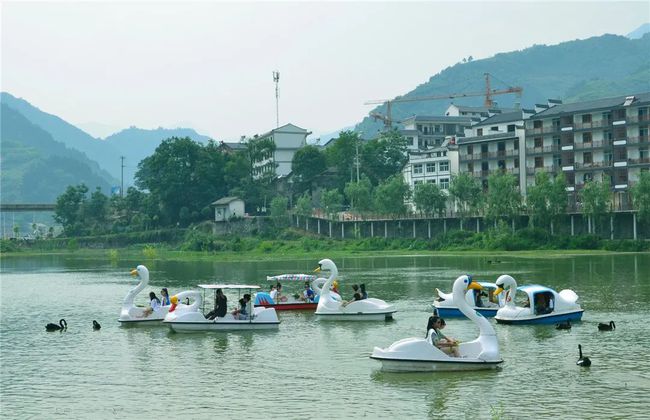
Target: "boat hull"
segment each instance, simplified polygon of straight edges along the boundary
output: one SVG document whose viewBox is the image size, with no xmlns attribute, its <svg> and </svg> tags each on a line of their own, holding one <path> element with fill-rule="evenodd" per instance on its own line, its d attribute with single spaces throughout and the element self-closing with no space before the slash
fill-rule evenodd
<svg viewBox="0 0 650 420">
<path fill-rule="evenodd" d="M 158 319 L 117 319 L 121 326 L 135 327 L 138 326 L 161 326 L 163 323 L 163 318 Z"/>
<path fill-rule="evenodd" d="M 165 321 L 164 324 L 168 325 L 172 331 L 183 333 L 188 332 L 222 331 L 251 330 L 262 330 L 277 329 L 280 323 L 279 321 L 275 322 L 251 322 L 243 320 L 244 321 L 222 321 L 216 322 L 212 321 L 200 322 L 169 322 Z"/>
<path fill-rule="evenodd" d="M 504 360 L 489 362 L 473 359 L 458 358 L 457 360 L 447 361 L 416 360 L 410 359 L 395 359 L 370 356 L 370 358 L 381 362 L 382 366 L 381 370 L 387 372 L 434 372 L 457 371 L 464 371 L 487 370 L 497 369 Z"/>
<path fill-rule="evenodd" d="M 316 312 L 316 314 L 320 320 L 327 321 L 384 321 L 393 319 L 393 314 L 397 311 L 393 310 L 393 311 L 380 312 L 372 313 L 365 313 L 361 312 L 355 313 L 320 313 Z"/>
<path fill-rule="evenodd" d="M 435 307 L 437 311 L 439 316 L 443 318 L 466 318 L 464 314 L 457 308 L 453 307 Z M 474 307 L 473 309 L 478 312 L 482 315 L 487 318 L 495 317 L 496 314 L 499 308 L 478 308 Z"/>
<path fill-rule="evenodd" d="M 255 307 L 273 308 L 277 311 L 282 310 L 316 310 L 318 303 L 305 303 L 299 302 L 301 303 L 287 303 L 269 304 L 265 304 L 255 305 Z"/>
<path fill-rule="evenodd" d="M 499 324 L 523 325 L 546 324 L 554 324 L 569 321 L 580 321 L 582 317 L 584 310 L 578 310 L 559 314 L 555 313 L 537 316 L 514 318 L 508 318 L 496 316 L 495 319 Z"/>
</svg>

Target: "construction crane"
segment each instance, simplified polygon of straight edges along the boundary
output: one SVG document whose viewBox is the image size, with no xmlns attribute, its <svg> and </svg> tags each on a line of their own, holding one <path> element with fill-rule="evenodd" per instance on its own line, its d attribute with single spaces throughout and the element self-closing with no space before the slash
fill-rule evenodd
<svg viewBox="0 0 650 420">
<path fill-rule="evenodd" d="M 515 93 L 519 99 L 524 89 L 520 87 L 509 87 L 505 89 L 491 89 L 490 77 L 490 73 L 484 73 L 486 87 L 484 91 L 478 92 L 456 93 L 443 95 L 439 95 L 415 97 L 408 97 L 392 99 L 373 100 L 365 102 L 366 105 L 386 105 L 386 115 L 371 111 L 370 116 L 376 120 L 379 119 L 383 121 L 386 130 L 392 129 L 393 120 L 392 119 L 392 103 L 413 102 L 431 100 L 450 99 L 468 97 L 485 96 L 484 106 L 489 108 L 494 106 L 492 96 L 504 94 Z"/>
</svg>

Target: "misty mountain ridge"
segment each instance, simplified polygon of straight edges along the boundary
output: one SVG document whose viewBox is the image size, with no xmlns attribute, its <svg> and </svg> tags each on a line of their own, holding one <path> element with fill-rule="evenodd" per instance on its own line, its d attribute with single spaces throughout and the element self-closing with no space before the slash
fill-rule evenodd
<svg viewBox="0 0 650 420">
<path fill-rule="evenodd" d="M 490 73 L 492 77 L 491 89 L 502 89 L 515 86 L 524 88 L 521 100 L 513 94 L 501 95 L 492 97 L 502 108 L 513 108 L 518 101 L 524 107 L 533 107 L 535 103 L 546 103 L 548 98 L 561 99 L 566 103 L 639 92 L 650 91 L 650 34 L 646 33 L 640 39 L 629 39 L 623 36 L 607 35 L 566 42 L 551 46 L 537 45 L 518 51 L 497 54 L 491 58 L 458 63 L 443 70 L 401 97 L 416 97 L 468 92 L 485 91 L 484 73 Z M 477 97 L 397 103 L 392 104 L 392 117 L 395 122 L 414 115 L 443 115 L 450 103 L 469 106 L 483 106 L 484 96 Z M 366 116 L 354 129 L 367 137 L 373 137 L 382 129 L 383 123 Z M 372 111 L 385 115 L 385 105 L 381 105 Z"/>
</svg>

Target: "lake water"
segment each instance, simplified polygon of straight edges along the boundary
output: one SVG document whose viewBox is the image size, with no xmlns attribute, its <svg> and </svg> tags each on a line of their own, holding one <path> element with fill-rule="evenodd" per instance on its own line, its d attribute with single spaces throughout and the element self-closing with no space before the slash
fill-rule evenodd
<svg viewBox="0 0 650 420">
<path fill-rule="evenodd" d="M 398 309 L 393 322 L 319 322 L 312 313 L 281 312 L 278 331 L 177 334 L 165 327 L 123 328 L 117 321 L 122 299 L 137 281 L 128 274 L 140 262 L 150 267 L 151 281 L 145 292 L 167 286 L 173 294 L 200 283 L 233 282 L 265 284 L 265 275 L 311 271 L 318 263 L 315 259 L 246 262 L 110 261 L 57 256 L 3 258 L 1 274 L 0 407 L 2 418 L 338 418 L 648 418 L 650 383 L 650 330 L 646 321 L 650 315 L 650 254 L 618 254 L 532 258 L 501 256 L 498 264 L 487 264 L 491 256 L 366 257 L 337 259 L 344 297 L 349 297 L 352 283 L 366 283 L 370 295 L 393 303 Z M 522 283 L 538 283 L 559 289 L 574 289 L 585 312 L 582 320 L 569 331 L 556 330 L 553 326 L 495 326 L 504 363 L 499 371 L 412 374 L 382 373 L 379 363 L 368 358 L 374 346 L 384 347 L 401 338 L 424 335 L 436 287 L 449 292 L 456 276 L 470 272 L 476 279 L 492 281 L 506 272 Z M 448 319 L 446 334 L 468 341 L 478 336 L 477 328 L 468 320 Z M 69 321 L 66 333 L 47 333 L 43 326 L 62 317 Z M 594 363 L 587 369 L 576 366 L 578 343 Z M 597 323 L 615 320 L 615 332 L 598 332 Z M 99 332 L 91 329 L 94 318 L 103 326 Z M 135 301 L 146 303 L 144 291 Z M 232 307 L 238 296 L 229 295 Z"/>
</svg>

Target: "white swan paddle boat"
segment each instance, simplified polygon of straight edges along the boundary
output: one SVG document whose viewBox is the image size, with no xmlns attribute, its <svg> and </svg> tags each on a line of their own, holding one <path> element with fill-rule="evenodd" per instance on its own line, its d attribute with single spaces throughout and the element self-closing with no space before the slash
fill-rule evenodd
<svg viewBox="0 0 650 420">
<path fill-rule="evenodd" d="M 145 307 L 135 306 L 134 301 L 135 297 L 148 285 L 149 279 L 149 270 L 143 265 L 138 265 L 136 269 L 132 270 L 130 274 L 139 277 L 140 281 L 136 287 L 129 291 L 123 301 L 121 312 L 118 321 L 123 325 L 141 325 L 145 324 L 150 325 L 160 324 L 167 314 L 171 305 L 162 306 L 156 311 L 144 316 Z"/>
<path fill-rule="evenodd" d="M 553 324 L 568 321 L 580 321 L 584 311 L 577 302 L 578 296 L 573 290 L 567 289 L 558 292 L 545 286 L 535 285 L 527 285 L 518 287 L 514 278 L 508 275 L 501 275 L 496 282 L 498 288 L 495 294 L 499 294 L 505 290 L 505 305 L 497 311 L 495 318 L 498 323 L 507 324 Z M 515 298 L 517 290 L 523 292 L 527 298 L 528 306 L 515 306 Z"/>
<path fill-rule="evenodd" d="M 384 349 L 375 347 L 370 357 L 381 362 L 383 371 L 392 372 L 421 372 L 454 371 L 484 370 L 497 368 L 503 361 L 500 356 L 499 347 L 495 331 L 489 321 L 479 313 L 471 308 L 465 299 L 465 294 L 468 289 L 480 289 L 480 285 L 472 281 L 466 274 L 456 279 L 452 288 L 453 300 L 455 304 L 462 313 L 479 327 L 480 331 L 478 338 L 472 341 L 459 344 L 459 353 L 461 357 L 454 357 L 448 355 L 433 345 L 429 333 L 426 338 L 408 338 L 397 341 Z"/>
<path fill-rule="evenodd" d="M 176 332 L 218 331 L 274 329 L 278 328 L 280 322 L 274 308 L 255 307 L 249 302 L 247 312 L 253 315 L 243 319 L 238 319 L 229 312 L 223 317 L 217 317 L 212 320 L 205 317 L 202 310 L 203 297 L 201 291 L 187 291 L 174 295 L 180 300 L 189 297 L 195 301 L 190 305 L 179 305 L 168 313 L 163 322 Z M 216 289 L 228 290 L 247 291 L 258 290 L 260 286 L 246 285 L 216 284 L 214 285 L 197 285 L 202 291 L 212 290 L 216 293 Z"/>
<path fill-rule="evenodd" d="M 322 287 L 327 280 L 323 278 L 317 278 L 317 276 L 305 274 L 284 274 L 275 276 L 267 276 L 267 281 L 280 282 L 280 283 L 291 282 L 300 282 L 302 283 L 309 282 L 314 293 L 314 298 L 310 301 L 296 299 L 293 294 L 286 295 L 287 301 L 275 301 L 268 292 L 257 292 L 255 295 L 255 307 L 275 308 L 277 310 L 316 310 L 319 301 Z M 330 293 L 335 300 L 341 300 L 340 296 L 336 293 L 332 291 Z M 304 292 L 300 291 L 301 295 Z"/>
<path fill-rule="evenodd" d="M 482 290 L 468 290 L 465 297 L 468 304 L 472 309 L 478 312 L 485 317 L 494 317 L 499 309 L 505 305 L 505 295 L 494 295 L 498 287 L 495 283 L 483 282 L 477 282 L 482 288 Z M 434 300 L 433 305 L 439 316 L 443 318 L 460 317 L 464 317 L 461 311 L 457 308 L 453 302 L 453 293 L 445 293 L 436 288 L 438 298 Z"/>
<path fill-rule="evenodd" d="M 330 259 L 324 259 L 319 262 L 319 267 L 314 271 L 329 270 L 330 275 L 320 290 L 320 297 L 315 314 L 322 320 L 331 321 L 382 321 L 392 319 L 392 316 L 396 311 L 393 306 L 380 299 L 370 298 L 349 302 L 347 305 L 341 300 L 339 295 L 331 291 L 332 284 L 338 275 L 338 270 L 335 264 Z"/>
</svg>

